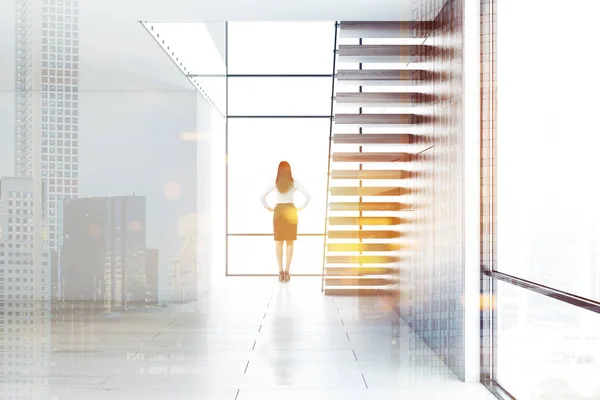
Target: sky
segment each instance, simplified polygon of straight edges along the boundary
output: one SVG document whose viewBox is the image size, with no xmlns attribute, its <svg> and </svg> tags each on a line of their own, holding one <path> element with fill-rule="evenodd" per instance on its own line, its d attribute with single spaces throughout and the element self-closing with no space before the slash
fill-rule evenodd
<svg viewBox="0 0 600 400">
<path fill-rule="evenodd" d="M 14 92 L 14 29 L 15 25 L 13 0 L 0 2 L 0 41 L 0 77 L 0 176 L 13 175 L 14 171 L 14 104 L 15 97 Z"/>
</svg>

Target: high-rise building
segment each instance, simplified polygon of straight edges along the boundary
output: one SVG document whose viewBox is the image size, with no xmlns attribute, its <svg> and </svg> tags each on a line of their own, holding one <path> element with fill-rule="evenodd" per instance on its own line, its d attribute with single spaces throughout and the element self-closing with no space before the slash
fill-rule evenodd
<svg viewBox="0 0 600 400">
<path fill-rule="evenodd" d="M 33 196 L 34 188 L 33 179 L 21 177 L 0 179 L 0 308 L 7 302 L 24 302 L 33 307 L 32 301 L 48 302 L 50 298 L 50 290 L 51 276 L 49 254 L 44 240 L 40 249 L 34 247 L 34 201 Z M 48 209 L 42 204 L 43 221 Z M 35 265 L 34 260 L 39 257 L 42 265 Z M 0 313 L 0 322 L 5 315 Z"/>
<path fill-rule="evenodd" d="M 0 178 L 0 348 L 3 354 L 17 354 L 13 357 L 0 357 L 0 371 L 17 371 L 0 376 L 0 398 L 40 398 L 42 386 L 37 385 L 33 376 L 40 373 L 49 365 L 49 355 L 51 351 L 49 342 L 51 325 L 42 321 L 45 314 L 50 307 L 50 267 L 47 248 L 44 241 L 34 240 L 34 179 L 21 177 Z M 18 385 L 28 383 L 27 391 L 19 390 Z M 48 210 L 42 205 L 42 220 Z M 26 370 L 27 374 L 19 373 Z"/>
<path fill-rule="evenodd" d="M 50 249 L 57 249 L 58 225 L 56 214 L 60 200 L 78 197 L 79 131 L 79 41 L 78 0 L 16 0 L 16 98 L 15 167 L 16 175 L 22 177 L 40 177 L 47 183 L 48 225 L 48 242 Z"/>
<path fill-rule="evenodd" d="M 59 300 L 61 299 L 59 282 L 60 278 L 60 254 L 58 250 L 50 250 L 49 255 L 50 264 L 51 268 L 51 288 L 50 286 L 51 294 L 51 300 Z"/>
<path fill-rule="evenodd" d="M 178 230 L 182 240 L 182 244 L 177 258 L 171 261 L 170 288 L 170 303 L 185 303 L 196 300 L 198 295 L 198 236 L 196 216 L 192 214 L 180 217 Z"/>
<path fill-rule="evenodd" d="M 60 283 L 62 298 L 67 301 L 87 301 L 102 302 L 106 311 L 146 301 L 146 285 L 145 281 L 146 265 L 146 206 L 145 197 L 137 196 L 72 199 L 64 200 L 62 211 L 63 219 L 60 232 L 62 236 Z"/>
<path fill-rule="evenodd" d="M 158 305 L 159 273 L 159 249 L 146 249 L 146 271 L 145 275 L 146 287 L 146 303 L 150 305 Z"/>
</svg>

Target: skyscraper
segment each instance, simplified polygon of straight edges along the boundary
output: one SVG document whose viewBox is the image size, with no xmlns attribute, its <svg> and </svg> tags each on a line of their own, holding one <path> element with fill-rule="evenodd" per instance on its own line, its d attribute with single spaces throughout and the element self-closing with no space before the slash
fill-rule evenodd
<svg viewBox="0 0 600 400">
<path fill-rule="evenodd" d="M 146 303 L 149 305 L 158 305 L 159 273 L 159 249 L 146 249 L 146 269 L 145 273 L 146 291 Z"/>
<path fill-rule="evenodd" d="M 78 194 L 79 96 L 79 41 L 78 0 L 16 0 L 16 95 L 15 170 L 18 177 L 40 177 L 47 184 L 46 199 L 48 206 L 48 242 L 50 249 L 57 249 L 58 222 L 56 214 L 59 202 L 65 199 L 76 198 Z"/>
<path fill-rule="evenodd" d="M 146 197 L 136 196 L 117 197 L 69 199 L 63 203 L 63 222 L 61 230 L 62 237 L 60 284 L 63 298 L 67 301 L 91 301 L 103 303 L 106 312 L 133 304 L 143 304 L 146 300 L 146 284 L 145 280 L 146 266 Z"/>
<path fill-rule="evenodd" d="M 1 178 L 0 183 L 0 309 L 6 302 L 25 302 L 24 308 L 33 307 L 33 301 L 49 302 L 50 298 L 50 267 L 48 252 L 44 245 L 38 252 L 41 260 L 41 265 L 35 265 L 34 258 L 35 253 L 33 224 L 34 202 L 33 195 L 34 187 L 32 178 Z M 47 208 L 42 204 L 42 213 L 46 214 Z M 0 312 L 0 321 L 3 321 L 4 314 Z"/>
<path fill-rule="evenodd" d="M 39 250 L 34 243 L 40 243 L 34 236 L 34 186 L 33 179 L 24 177 L 17 178 L 13 177 L 0 179 L 0 348 L 3 353 L 0 357 L 0 371 L 14 371 L 0 377 L 0 398 L 40 398 L 40 385 L 36 385 L 33 376 L 41 372 L 47 366 L 51 350 L 49 342 L 51 324 L 41 322 L 50 304 L 50 268 L 47 247 L 43 245 Z M 15 390 L 15 384 L 25 383 L 29 385 L 27 392 Z M 43 219 L 47 208 L 42 204 L 41 209 Z M 17 356 L 4 357 L 4 353 Z M 26 375 L 20 371 L 29 371 Z"/>
<path fill-rule="evenodd" d="M 178 257 L 171 262 L 170 286 L 170 291 L 171 303 L 184 303 L 196 300 L 198 295 L 198 235 L 196 217 L 194 213 L 180 217 L 178 225 L 178 229 L 183 241 L 179 251 Z"/>
</svg>

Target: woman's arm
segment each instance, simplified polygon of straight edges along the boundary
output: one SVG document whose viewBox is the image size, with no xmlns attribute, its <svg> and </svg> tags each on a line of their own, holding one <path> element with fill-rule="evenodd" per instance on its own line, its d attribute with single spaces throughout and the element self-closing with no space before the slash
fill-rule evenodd
<svg viewBox="0 0 600 400">
<path fill-rule="evenodd" d="M 301 207 L 298 208 L 303 209 L 309 204 L 309 203 L 311 199 L 311 196 L 307 189 L 298 181 L 294 179 L 294 186 L 296 190 L 300 191 L 303 196 L 304 196 L 305 200 Z"/>
<path fill-rule="evenodd" d="M 271 182 L 269 185 L 262 194 L 260 199 L 265 209 L 272 210 L 272 209 L 268 204 L 266 200 L 266 198 L 275 188 L 275 182 Z"/>
</svg>

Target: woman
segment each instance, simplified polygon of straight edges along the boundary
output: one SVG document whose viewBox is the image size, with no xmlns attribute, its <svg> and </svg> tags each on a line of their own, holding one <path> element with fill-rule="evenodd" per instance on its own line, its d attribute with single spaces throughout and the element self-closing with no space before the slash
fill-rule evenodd
<svg viewBox="0 0 600 400">
<path fill-rule="evenodd" d="M 293 178 L 290 164 L 283 160 L 279 165 L 276 179 L 268 187 L 262 195 L 261 202 L 266 209 L 274 212 L 273 218 L 274 238 L 276 245 L 276 253 L 279 269 L 279 281 L 289 281 L 290 277 L 289 272 L 293 254 L 293 248 L 294 242 L 297 238 L 298 211 L 306 207 L 310 201 L 311 197 L 307 190 L 296 180 Z M 296 210 L 294 203 L 294 195 L 296 191 L 300 191 L 305 198 L 304 204 Z M 276 206 L 274 209 L 270 207 L 265 198 L 273 191 L 276 193 Z M 286 267 L 284 271 L 283 267 L 283 243 L 286 242 Z"/>
</svg>

